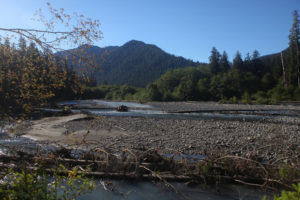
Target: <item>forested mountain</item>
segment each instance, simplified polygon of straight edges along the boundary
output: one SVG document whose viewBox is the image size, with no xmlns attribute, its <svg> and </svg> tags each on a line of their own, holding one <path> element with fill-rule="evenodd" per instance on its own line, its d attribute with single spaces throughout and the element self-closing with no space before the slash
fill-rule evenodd
<svg viewBox="0 0 300 200">
<path fill-rule="evenodd" d="M 87 88 L 82 98 L 101 98 L 117 100 L 164 101 L 184 101 L 188 100 L 201 101 L 218 101 L 232 103 L 242 102 L 243 103 L 275 103 L 279 101 L 294 100 L 300 100 L 300 88 L 297 83 L 298 71 L 297 67 L 291 62 L 295 60 L 296 53 L 292 54 L 290 47 L 281 52 L 260 57 L 259 52 L 255 50 L 251 55 L 249 53 L 243 56 L 238 51 L 231 63 L 225 51 L 221 54 L 214 46 L 211 51 L 211 55 L 209 59 L 209 64 L 205 65 L 192 66 L 181 68 L 168 70 L 167 72 L 144 88 L 137 88 L 126 85 L 118 86 L 105 84 L 98 87 Z"/>
<path fill-rule="evenodd" d="M 102 48 L 95 46 L 88 48 L 84 46 L 74 49 L 68 51 L 60 52 L 56 55 L 63 56 L 78 52 L 78 50 L 85 49 L 90 56 L 95 57 L 95 61 L 101 70 L 92 70 L 98 84 L 106 83 L 111 84 L 127 84 L 135 86 L 143 87 L 152 82 L 158 78 L 170 69 L 182 68 L 188 66 L 196 66 L 200 64 L 187 59 L 169 54 L 154 45 L 146 44 L 140 41 L 132 40 L 119 47 L 110 47 Z M 80 68 L 80 66 L 75 64 L 74 68 Z"/>
</svg>

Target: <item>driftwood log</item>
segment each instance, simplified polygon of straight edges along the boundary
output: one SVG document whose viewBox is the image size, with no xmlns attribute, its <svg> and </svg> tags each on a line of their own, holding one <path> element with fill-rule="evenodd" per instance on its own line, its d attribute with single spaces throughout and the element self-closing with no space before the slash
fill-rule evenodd
<svg viewBox="0 0 300 200">
<path fill-rule="evenodd" d="M 286 177 L 281 177 L 279 172 L 282 167 L 268 163 L 262 163 L 256 160 L 234 156 L 226 156 L 215 158 L 208 158 L 197 161 L 190 161 L 183 159 L 175 160 L 172 158 L 165 158 L 159 154 L 156 150 L 151 150 L 138 153 L 134 153 L 126 148 L 118 157 L 104 150 L 100 152 L 104 155 L 97 157 L 91 157 L 89 151 L 89 156 L 85 155 L 81 158 L 68 157 L 64 154 L 57 154 L 64 151 L 53 152 L 46 156 L 40 156 L 28 155 L 25 153 L 12 156 L 4 155 L 0 155 L 0 170 L 4 176 L 8 169 L 21 170 L 25 169 L 30 170 L 38 170 L 41 165 L 48 174 L 53 174 L 53 169 L 57 169 L 59 165 L 63 165 L 68 171 L 78 167 L 83 170 L 78 173 L 82 173 L 89 177 L 101 178 L 124 179 L 156 180 L 161 181 L 172 181 L 213 184 L 220 183 L 236 183 L 269 188 L 281 186 L 288 188 L 291 183 L 299 182 L 300 175 L 300 171 L 298 167 L 285 166 L 287 171 L 291 173 L 293 176 L 286 175 Z M 61 171 L 61 175 L 67 175 L 67 171 Z"/>
</svg>

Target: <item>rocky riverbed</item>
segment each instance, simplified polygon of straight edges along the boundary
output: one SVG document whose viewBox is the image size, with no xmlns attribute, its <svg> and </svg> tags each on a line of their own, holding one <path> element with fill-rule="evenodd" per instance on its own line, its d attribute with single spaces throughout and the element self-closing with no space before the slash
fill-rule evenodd
<svg viewBox="0 0 300 200">
<path fill-rule="evenodd" d="M 273 163 L 278 161 L 288 159 L 290 163 L 294 160 L 300 160 L 300 118 L 297 116 L 279 116 L 265 120 L 258 121 L 254 121 L 211 119 L 177 119 L 134 117 L 100 116 L 91 116 L 80 114 L 70 116 L 45 118 L 45 119 L 30 122 L 28 128 L 21 128 L 16 132 L 25 136 L 39 140 L 49 141 L 55 143 L 71 145 L 79 144 L 83 146 L 96 147 L 110 150 L 114 152 L 120 152 L 124 149 L 141 150 L 153 148 L 159 149 L 162 153 L 176 153 L 206 155 L 208 156 L 219 154 L 240 156 L 257 159 Z M 240 105 L 230 105 L 210 103 L 200 103 L 187 102 L 183 103 L 149 103 L 155 108 L 170 112 L 185 111 L 191 111 L 204 109 L 209 110 L 264 110 L 268 109 L 273 110 L 289 110 L 298 114 L 300 110 L 298 106 L 262 106 Z"/>
</svg>

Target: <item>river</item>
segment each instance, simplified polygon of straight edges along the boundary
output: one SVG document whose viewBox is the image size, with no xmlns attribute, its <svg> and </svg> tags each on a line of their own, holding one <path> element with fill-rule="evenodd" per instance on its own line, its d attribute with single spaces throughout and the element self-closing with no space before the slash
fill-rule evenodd
<svg viewBox="0 0 300 200">
<path fill-rule="evenodd" d="M 269 119 L 273 119 L 279 117 L 287 116 L 300 117 L 299 111 L 289 110 L 283 108 L 286 108 L 281 106 L 279 107 L 274 106 L 272 107 L 258 107 L 253 106 L 254 108 L 244 106 L 240 108 L 230 109 L 227 108 L 228 106 L 215 109 L 213 104 L 213 108 L 209 108 L 198 110 L 193 110 L 183 111 L 180 108 L 179 111 L 170 110 L 167 108 L 155 105 L 130 102 L 120 102 L 97 100 L 73 100 L 71 101 L 65 101 L 58 104 L 60 106 L 67 106 L 71 107 L 73 112 L 77 113 L 82 112 L 86 112 L 97 115 L 104 116 L 144 117 L 157 118 L 184 119 L 216 119 L 231 120 L 254 121 L 261 121 Z M 128 112 L 119 112 L 115 109 L 122 105 L 126 106 L 129 108 Z M 48 109 L 48 111 L 61 111 L 58 109 Z"/>
<path fill-rule="evenodd" d="M 103 186 L 103 180 L 95 180 L 98 186 L 96 190 L 89 194 L 80 197 L 79 199 L 166 199 L 217 199 L 221 200 L 238 199 L 261 199 L 264 193 L 254 188 L 244 186 L 232 185 L 224 185 L 217 187 L 210 187 L 201 185 L 189 187 L 181 183 L 171 183 L 176 188 L 177 192 L 159 183 L 147 182 L 138 182 L 124 181 L 108 180 L 104 181 L 112 183 L 113 190 L 105 190 Z M 298 112 L 279 109 L 257 110 L 219 110 L 215 111 L 207 110 L 201 110 L 201 112 L 171 112 L 151 104 L 144 104 L 128 102 L 114 102 L 98 100 L 75 100 L 62 102 L 58 104 L 61 107 L 69 106 L 74 113 L 85 112 L 101 116 L 122 116 L 160 118 L 185 119 L 215 119 L 251 121 L 259 121 L 278 118 L 278 117 L 289 116 L 300 117 Z M 7 129 L 14 125 L 13 124 L 2 126 L 0 133 L 0 154 L 11 154 L 9 150 L 11 147 L 29 152 L 35 152 L 41 149 L 50 150 L 55 147 L 49 145 L 45 145 L 41 148 L 40 144 L 36 144 L 33 140 L 21 137 L 15 137 L 11 138 L 7 133 Z M 117 112 L 116 108 L 121 105 L 125 105 L 129 108 L 129 112 Z M 45 112 L 59 112 L 60 109 L 47 108 Z"/>
</svg>

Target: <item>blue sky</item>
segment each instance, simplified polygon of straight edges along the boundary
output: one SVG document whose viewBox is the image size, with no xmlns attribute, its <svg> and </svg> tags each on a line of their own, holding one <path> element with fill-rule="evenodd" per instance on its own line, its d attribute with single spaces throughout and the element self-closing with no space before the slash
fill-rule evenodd
<svg viewBox="0 0 300 200">
<path fill-rule="evenodd" d="M 0 27 L 10 28 L 11 27 L 23 27 L 27 28 L 39 26 L 37 23 L 30 20 L 34 12 L 39 8 L 46 9 L 46 2 L 50 2 L 54 8 L 65 8 L 67 13 L 77 12 L 93 19 L 99 19 L 104 38 L 95 44 L 101 47 L 113 45 L 122 45 L 128 41 L 134 39 L 157 45 L 165 51 L 172 54 L 185 57 L 196 61 L 207 62 L 212 47 L 214 46 L 221 52 L 225 50 L 228 53 L 230 61 L 238 49 L 244 57 L 248 51 L 252 53 L 255 49 L 259 51 L 261 55 L 279 52 L 288 46 L 288 38 L 289 30 L 292 24 L 292 13 L 294 9 L 300 11 L 300 0 L 83 0 L 23 0 L 0 0 Z"/>
</svg>

